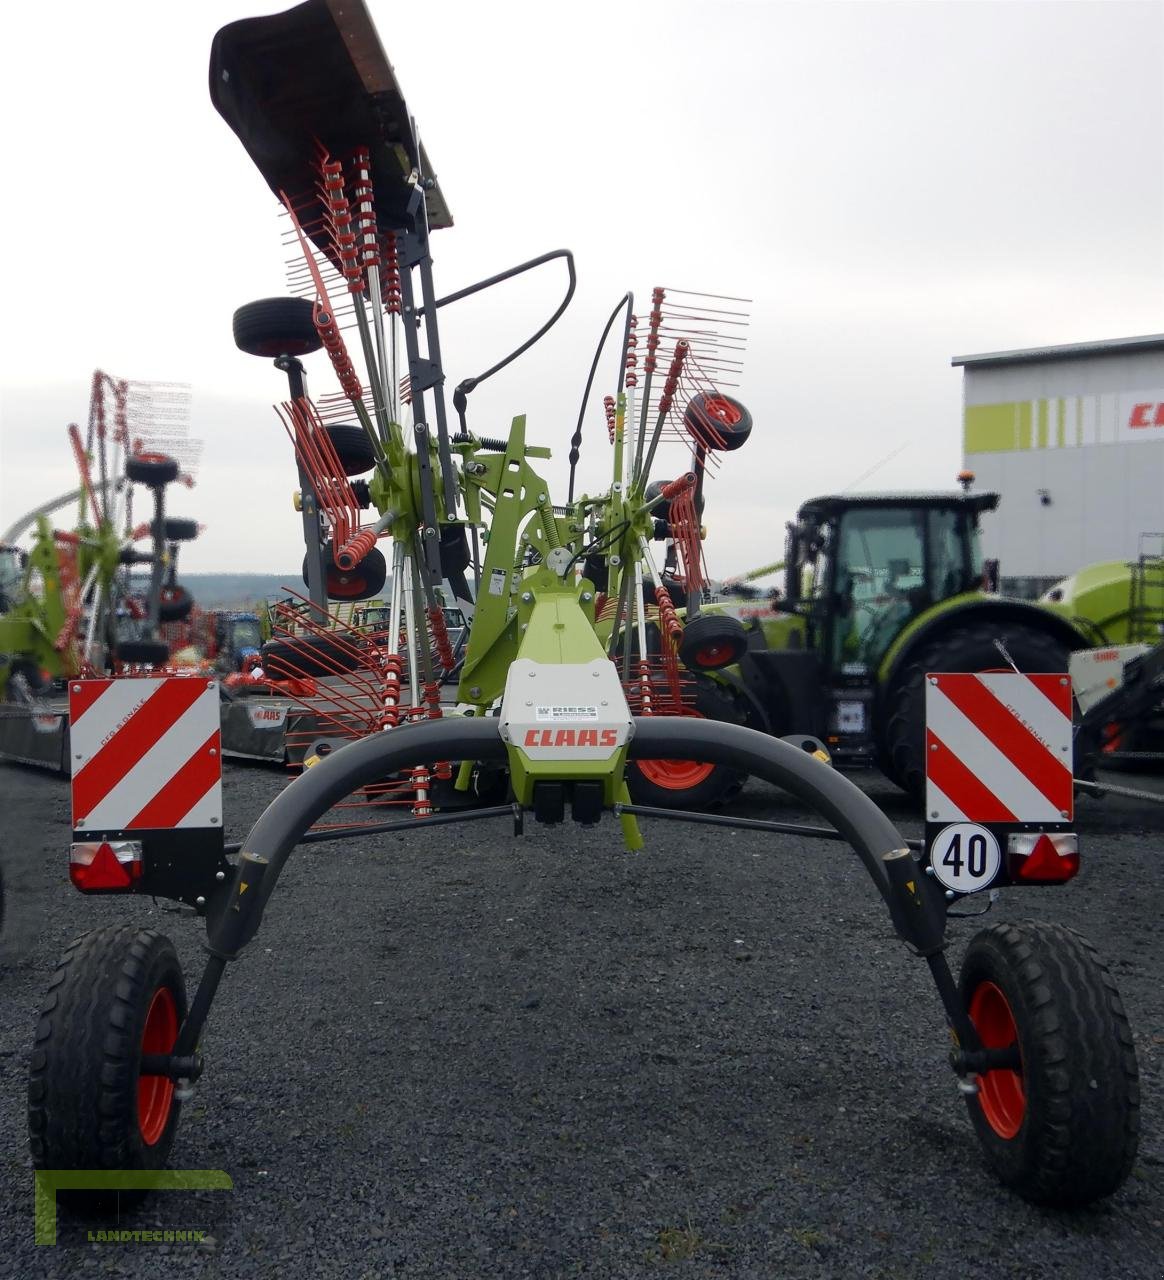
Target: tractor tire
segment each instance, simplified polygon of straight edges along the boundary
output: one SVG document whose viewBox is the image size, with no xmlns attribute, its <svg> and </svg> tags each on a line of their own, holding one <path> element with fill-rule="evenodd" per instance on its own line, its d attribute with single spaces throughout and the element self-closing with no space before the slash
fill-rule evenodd
<svg viewBox="0 0 1164 1280">
<path fill-rule="evenodd" d="M 387 567 L 385 557 L 378 547 L 374 547 L 350 570 L 341 570 L 334 562 L 332 545 L 329 541 L 324 547 L 325 573 L 325 585 L 328 597 L 333 600 L 360 601 L 376 597 L 384 587 L 387 577 Z M 305 554 L 302 569 L 303 583 L 308 584 L 308 558 Z"/>
<path fill-rule="evenodd" d="M 199 523 L 194 520 L 178 518 L 165 518 L 163 529 L 164 542 L 175 542 L 190 541 L 197 538 L 199 533 Z"/>
<path fill-rule="evenodd" d="M 1056 1207 L 1080 1207 L 1115 1192 L 1129 1175 L 1136 1153 L 1139 1129 L 1138 1071 L 1132 1033 L 1114 982 L 1087 939 L 1059 925 L 1024 920 L 983 929 L 970 942 L 961 969 L 960 992 L 985 1048 L 1019 1047 L 1019 1070 L 996 1069 L 977 1076 L 978 1092 L 965 1097 L 970 1116 L 988 1161 L 1003 1183 L 1031 1202 Z"/>
<path fill-rule="evenodd" d="M 352 652 L 352 645 L 324 636 L 306 636 L 294 639 L 273 639 L 266 642 L 261 649 L 261 665 L 267 677 L 275 679 L 341 675 L 362 668 L 363 656 L 358 652 Z"/>
<path fill-rule="evenodd" d="M 152 930 L 119 925 L 90 932 L 71 943 L 60 960 L 40 1012 L 30 1062 L 28 1117 L 32 1162 L 37 1169 L 156 1170 L 166 1165 L 178 1125 L 181 1106 L 170 1078 L 140 1073 L 142 1054 L 172 1051 L 187 1010 L 185 981 L 171 940 Z"/>
<path fill-rule="evenodd" d="M 694 672 L 717 670 L 738 663 L 747 649 L 747 634 L 743 625 L 738 619 L 726 615 L 700 614 L 685 625 L 678 651 L 679 659 L 688 670 Z"/>
<path fill-rule="evenodd" d="M 684 426 L 698 445 L 713 451 L 733 451 L 741 447 L 749 438 L 753 425 L 752 416 L 742 403 L 722 393 L 699 393 L 689 401 L 684 414 Z"/>
<path fill-rule="evenodd" d="M 163 587 L 160 593 L 159 610 L 159 621 L 164 622 L 184 621 L 191 613 L 195 603 L 191 594 L 186 588 L 179 586 Z"/>
<path fill-rule="evenodd" d="M 891 780 L 921 803 L 925 795 L 925 675 L 932 672 L 979 672 L 1002 669 L 1007 664 L 993 641 L 1000 638 L 1020 672 L 1049 673 L 1067 671 L 1068 650 L 1062 642 L 1023 623 L 1005 622 L 1001 626 L 978 622 L 951 629 L 924 645 L 894 681 L 888 694 L 880 757 Z"/>
<path fill-rule="evenodd" d="M 279 297 L 258 300 L 238 308 L 234 314 L 232 324 L 234 340 L 238 348 L 248 354 L 268 358 L 307 355 L 323 346 L 313 322 L 313 303 L 303 298 Z"/>
<path fill-rule="evenodd" d="M 373 468 L 377 459 L 372 443 L 361 426 L 345 424 L 327 424 L 323 428 L 338 457 L 344 475 L 348 477 L 361 476 Z"/>
<path fill-rule="evenodd" d="M 627 762 L 625 774 L 633 803 L 673 809 L 716 809 L 729 802 L 741 791 L 748 775 L 728 766 L 683 760 L 632 760 Z M 745 724 L 745 715 L 733 695 L 721 685 L 710 680 L 697 678 L 694 714 L 699 717 L 739 725 Z"/>
<path fill-rule="evenodd" d="M 119 662 L 138 665 L 162 666 L 169 660 L 169 646 L 162 641 L 145 640 L 121 641 L 115 647 L 115 657 Z"/>
<path fill-rule="evenodd" d="M 171 483 L 177 479 L 180 471 L 179 464 L 174 458 L 158 453 L 143 453 L 128 457 L 125 466 L 126 477 L 129 481 L 152 487 L 159 488 Z"/>
</svg>

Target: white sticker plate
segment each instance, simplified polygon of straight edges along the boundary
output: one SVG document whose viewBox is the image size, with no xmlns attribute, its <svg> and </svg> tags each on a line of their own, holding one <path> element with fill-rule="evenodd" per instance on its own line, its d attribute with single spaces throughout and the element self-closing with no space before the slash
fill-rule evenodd
<svg viewBox="0 0 1164 1280">
<path fill-rule="evenodd" d="M 989 829 L 973 823 L 954 823 L 943 828 L 934 839 L 930 853 L 930 864 L 937 880 L 946 888 L 962 894 L 972 893 L 987 888 L 996 878 L 1001 868 L 1001 853 L 998 841 Z"/>
</svg>

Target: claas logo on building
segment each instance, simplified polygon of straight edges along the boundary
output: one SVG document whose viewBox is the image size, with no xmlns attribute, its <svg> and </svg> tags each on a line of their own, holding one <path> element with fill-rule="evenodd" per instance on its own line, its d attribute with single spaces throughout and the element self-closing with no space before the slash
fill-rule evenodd
<svg viewBox="0 0 1164 1280">
<path fill-rule="evenodd" d="M 1164 426 L 1164 402 L 1154 403 L 1148 402 L 1134 405 L 1130 414 L 1128 424 L 1130 429 L 1138 429 Z"/>
</svg>

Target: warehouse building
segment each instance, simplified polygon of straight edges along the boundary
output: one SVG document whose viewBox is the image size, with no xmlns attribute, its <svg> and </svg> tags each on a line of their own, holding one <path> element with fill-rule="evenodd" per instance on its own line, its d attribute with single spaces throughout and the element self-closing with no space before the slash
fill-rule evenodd
<svg viewBox="0 0 1164 1280">
<path fill-rule="evenodd" d="M 984 555 L 1000 562 L 1002 590 L 1031 595 L 1086 564 L 1108 560 L 1130 560 L 1164 551 L 1164 424 L 1164 334 L 1095 342 L 955 357 L 952 364 L 963 369 L 964 414 L 963 421 L 964 466 L 976 476 L 974 488 L 1001 493 L 999 509 L 983 518 Z"/>
</svg>

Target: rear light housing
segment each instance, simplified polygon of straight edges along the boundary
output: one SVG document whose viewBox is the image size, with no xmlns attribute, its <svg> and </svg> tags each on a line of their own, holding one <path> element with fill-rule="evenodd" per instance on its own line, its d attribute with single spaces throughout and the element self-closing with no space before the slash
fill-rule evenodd
<svg viewBox="0 0 1164 1280">
<path fill-rule="evenodd" d="M 1079 869 L 1078 839 L 1074 832 L 1024 832 L 1008 834 L 1006 861 L 1008 876 L 1015 884 L 1041 884 L 1062 883 L 1074 877 Z"/>
<path fill-rule="evenodd" d="M 72 843 L 70 853 L 70 881 L 80 892 L 131 892 L 142 876 L 144 868 L 143 847 L 141 841 L 114 841 L 96 841 Z"/>
</svg>

